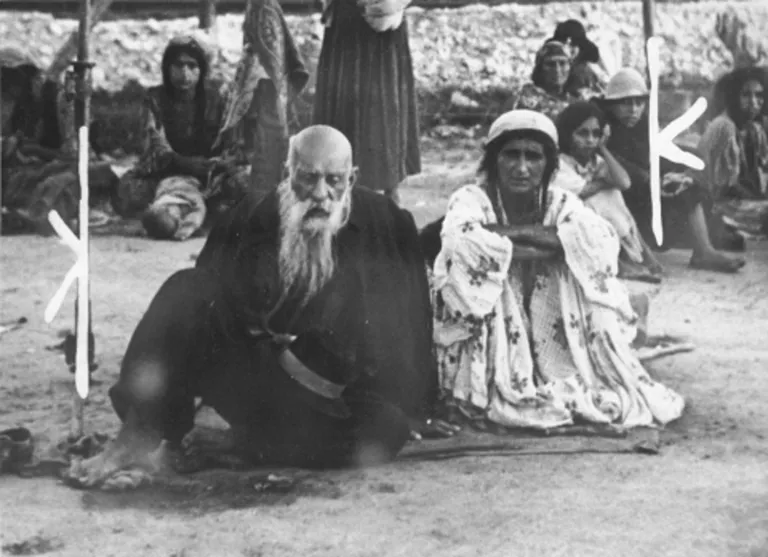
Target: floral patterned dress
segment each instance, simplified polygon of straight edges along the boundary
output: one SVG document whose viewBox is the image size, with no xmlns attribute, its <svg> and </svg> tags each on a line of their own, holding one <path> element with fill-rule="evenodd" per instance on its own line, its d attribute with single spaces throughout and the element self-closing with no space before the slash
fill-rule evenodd
<svg viewBox="0 0 768 557">
<path fill-rule="evenodd" d="M 559 155 L 560 161 L 559 169 L 554 178 L 553 185 L 580 196 L 585 186 L 592 183 L 600 182 L 605 185 L 596 193 L 584 199 L 584 203 L 609 222 L 619 236 L 623 255 L 635 263 L 642 263 L 644 259 L 644 250 L 642 240 L 636 223 L 625 203 L 621 191 L 614 187 L 609 187 L 612 181 L 607 163 L 601 156 L 596 154 L 587 165 L 583 165 L 570 155 L 563 153 Z"/>
<path fill-rule="evenodd" d="M 626 427 L 664 424 L 681 417 L 685 402 L 679 394 L 650 378 L 629 346 L 635 335 L 637 318 L 632 309 L 626 287 L 615 277 L 619 242 L 613 228 L 571 193 L 551 187 L 544 224 L 556 227 L 566 256 L 563 262 L 535 263 L 533 279 L 527 282 L 522 264 L 513 260 L 513 244 L 509 239 L 483 228 L 498 221 L 482 184 L 462 187 L 451 196 L 442 231 L 442 248 L 434 265 L 435 336 L 440 385 L 445 397 L 471 418 L 482 418 L 506 427 L 548 428 L 570 424 L 577 418 L 591 422 L 619 424 Z"/>
</svg>

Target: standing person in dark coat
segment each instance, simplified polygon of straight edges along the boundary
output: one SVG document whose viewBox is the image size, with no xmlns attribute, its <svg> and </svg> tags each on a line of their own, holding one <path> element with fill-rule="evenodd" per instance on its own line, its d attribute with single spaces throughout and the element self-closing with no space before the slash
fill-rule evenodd
<svg viewBox="0 0 768 557">
<path fill-rule="evenodd" d="M 359 184 L 364 187 L 383 192 L 397 201 L 397 186 L 407 176 L 421 172 L 418 120 L 412 62 L 404 13 L 408 0 L 324 0 L 324 18 L 326 26 L 317 71 L 314 117 L 314 123 L 332 126 L 344 133 L 352 144 L 357 165 L 360 170 Z"/>
<path fill-rule="evenodd" d="M 120 380 L 109 392 L 123 426 L 115 441 L 101 454 L 74 466 L 71 472 L 83 485 L 96 485 L 150 452 L 164 439 L 175 447 L 193 427 L 196 396 L 230 423 L 234 450 L 258 464 L 322 467 L 350 465 L 393 458 L 414 432 L 451 434 L 442 423 L 427 421 L 436 393 L 437 372 L 432 347 L 431 311 L 425 266 L 412 216 L 384 197 L 353 186 L 352 147 L 338 130 L 314 125 L 292 139 L 288 161 L 289 177 L 255 206 L 247 199 L 213 230 L 195 268 L 177 272 L 161 287 L 134 333 L 122 365 Z"/>
</svg>

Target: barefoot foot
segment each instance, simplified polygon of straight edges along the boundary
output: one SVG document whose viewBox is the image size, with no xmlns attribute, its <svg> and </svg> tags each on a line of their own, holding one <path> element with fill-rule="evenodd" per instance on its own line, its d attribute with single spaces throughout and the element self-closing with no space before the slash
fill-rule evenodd
<svg viewBox="0 0 768 557">
<path fill-rule="evenodd" d="M 736 257 L 730 257 L 718 251 L 710 251 L 712 252 L 694 253 L 692 256 L 689 264 L 692 269 L 703 270 L 726 273 L 734 273 L 741 269 L 746 263 L 744 259 Z"/>
<path fill-rule="evenodd" d="M 73 461 L 70 467 L 64 474 L 64 479 L 73 484 L 80 487 L 94 487 L 100 485 L 116 473 L 134 466 L 142 466 L 152 468 L 152 455 L 159 443 L 155 438 L 127 431 L 123 428 L 114 441 L 110 442 L 102 452 L 88 459 L 77 459 Z"/>
</svg>

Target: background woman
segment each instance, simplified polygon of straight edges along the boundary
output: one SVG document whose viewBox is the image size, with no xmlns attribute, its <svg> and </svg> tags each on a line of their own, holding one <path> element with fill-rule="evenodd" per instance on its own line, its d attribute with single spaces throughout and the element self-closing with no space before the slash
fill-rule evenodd
<svg viewBox="0 0 768 557">
<path fill-rule="evenodd" d="M 42 234 L 53 233 L 48 218 L 49 211 L 56 210 L 67 224 L 74 226 L 78 214 L 79 186 L 75 153 L 71 145 L 65 145 L 65 137 L 74 137 L 74 129 L 65 129 L 73 124 L 63 117 L 72 111 L 57 83 L 45 79 L 39 63 L 28 54 L 12 47 L 0 48 L 0 65 L 2 88 L 0 103 L 2 110 L 2 178 L 3 234 L 38 232 Z M 89 167 L 89 184 L 91 191 L 91 207 L 107 201 L 116 187 L 117 177 L 107 162 L 92 162 Z"/>
<path fill-rule="evenodd" d="M 241 135 L 233 131 L 221 145 L 214 149 L 214 145 L 222 125 L 227 98 L 223 87 L 209 79 L 209 58 L 203 45 L 195 37 L 183 36 L 171 40 L 165 50 L 162 60 L 162 84 L 148 89 L 145 99 L 143 117 L 144 151 L 136 166 L 122 177 L 113 204 L 115 211 L 123 217 L 137 217 L 154 202 L 160 181 L 167 179 L 184 180 L 205 198 L 209 209 L 232 205 L 245 194 L 247 187 L 248 166 Z"/>
<path fill-rule="evenodd" d="M 530 83 L 523 86 L 519 92 L 507 101 L 503 110 L 522 109 L 535 110 L 548 116 L 554 121 L 563 109 L 578 98 L 566 90 L 565 86 L 570 76 L 572 51 L 561 42 L 550 40 L 545 43 L 537 53 Z"/>
<path fill-rule="evenodd" d="M 570 93 L 576 96 L 590 96 L 594 94 L 602 93 L 609 77 L 606 73 L 598 46 L 587 37 L 585 28 L 581 22 L 575 19 L 571 19 L 558 24 L 551 40 L 560 42 L 572 48 L 575 53 L 572 60 L 571 69 L 565 88 Z"/>
<path fill-rule="evenodd" d="M 768 69 L 753 67 L 745 67 L 737 69 L 721 78 L 714 88 L 715 106 L 719 113 L 708 125 L 698 145 L 698 154 L 705 162 L 705 170 L 695 173 L 696 178 L 708 189 L 715 201 L 714 212 L 730 220 L 736 228 L 755 234 L 768 234 L 768 136 L 765 129 L 768 124 L 768 104 L 765 99 L 768 88 Z"/>
<path fill-rule="evenodd" d="M 705 160 L 706 166 L 697 176 L 716 198 L 761 199 L 768 197 L 768 139 L 766 133 L 766 124 L 768 120 L 768 105 L 765 101 L 768 84 L 766 70 L 754 67 L 736 69 L 722 78 L 715 87 L 715 91 L 721 93 L 724 106 L 720 114 L 709 123 L 698 145 L 698 153 Z"/>
</svg>

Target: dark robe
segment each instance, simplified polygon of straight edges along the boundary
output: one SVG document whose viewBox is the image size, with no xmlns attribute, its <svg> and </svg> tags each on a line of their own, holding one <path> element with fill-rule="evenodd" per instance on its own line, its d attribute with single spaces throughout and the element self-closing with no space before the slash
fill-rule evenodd
<svg viewBox="0 0 768 557">
<path fill-rule="evenodd" d="M 418 115 L 412 62 L 408 38 L 407 15 L 398 29 L 381 32 L 374 31 L 364 18 L 355 0 L 333 0 L 329 8 L 330 24 L 325 30 L 318 64 L 313 123 L 332 126 L 346 135 L 352 145 L 356 164 L 360 170 L 359 185 L 397 197 L 397 185 L 409 175 L 418 174 L 421 170 Z"/>
<path fill-rule="evenodd" d="M 129 406 L 139 409 L 142 424 L 176 443 L 193 427 L 195 396 L 199 396 L 244 436 L 247 454 L 266 465 L 332 466 L 354 463 L 365 444 L 376 444 L 391 459 L 408 439 L 408 418 L 423 418 L 430 412 L 436 395 L 437 371 L 432 349 L 432 320 L 425 266 L 412 216 L 382 196 L 363 190 L 353 190 L 351 217 L 336 239 L 337 269 L 330 283 L 303 309 L 297 310 L 296 300 L 289 298 L 267 323 L 274 332 L 321 338 L 340 365 L 326 369 L 325 378 L 347 386 L 342 397 L 352 413 L 349 419 L 329 416 L 277 365 L 273 343 L 248 331 L 264 328 L 264 316 L 277 300 L 277 250 L 278 230 L 277 193 L 272 192 L 255 207 L 246 199 L 213 229 L 194 269 L 177 272 L 163 285 L 135 331 L 123 362 L 119 383 L 110 391 L 117 413 L 124 419 Z M 161 378 L 165 393 L 150 402 L 140 398 L 142 369 Z"/>
</svg>

